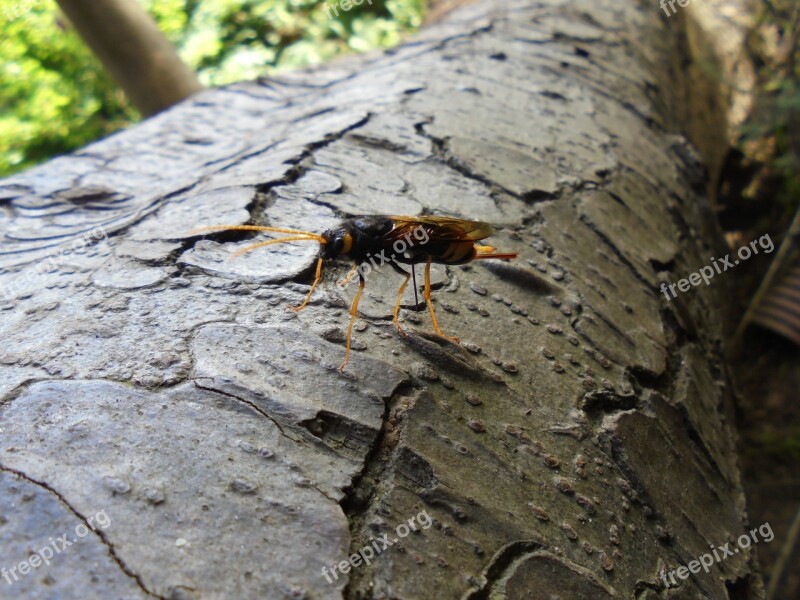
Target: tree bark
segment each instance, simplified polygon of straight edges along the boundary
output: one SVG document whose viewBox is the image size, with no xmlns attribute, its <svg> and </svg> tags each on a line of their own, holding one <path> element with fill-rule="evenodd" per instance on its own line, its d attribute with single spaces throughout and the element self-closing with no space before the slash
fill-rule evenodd
<svg viewBox="0 0 800 600">
<path fill-rule="evenodd" d="M 757 598 L 762 592 L 751 545 L 672 585 L 667 575 L 760 525 L 748 524 L 731 428 L 733 401 L 720 346 L 726 283 L 723 274 L 668 301 L 659 288 L 694 273 L 724 249 L 705 195 L 704 170 L 687 140 L 666 128 L 662 111 L 670 111 L 662 65 L 677 61 L 658 8 L 620 0 L 546 2 L 486 0 L 459 10 L 398 49 L 274 78 L 207 91 L 121 134 L 1 182 L 2 232 L 0 403 L 0 566 L 15 566 L 63 533 L 77 541 L 8 585 L 15 597 L 224 598 Z M 298 314 L 283 309 L 301 300 L 313 277 L 315 244 L 278 245 L 226 261 L 253 236 L 227 232 L 202 239 L 188 230 L 201 225 L 255 223 L 320 231 L 353 214 L 440 214 L 490 221 L 500 229 L 488 242 L 520 258 L 434 270 L 435 301 L 443 330 L 462 339 L 460 346 L 433 337 L 427 313 L 407 289 L 402 316 L 410 337 L 399 337 L 390 320 L 399 278 L 387 268 L 368 275 L 351 363 L 339 374 L 351 291 L 334 285 L 348 266 L 330 266 L 310 306 Z"/>
<path fill-rule="evenodd" d="M 136 0 L 58 0 L 59 5 L 84 40 L 128 97 L 134 106 L 145 116 L 150 116 L 167 108 L 203 89 L 192 70 L 183 63 L 174 48 L 164 36 L 154 21 Z"/>
</svg>

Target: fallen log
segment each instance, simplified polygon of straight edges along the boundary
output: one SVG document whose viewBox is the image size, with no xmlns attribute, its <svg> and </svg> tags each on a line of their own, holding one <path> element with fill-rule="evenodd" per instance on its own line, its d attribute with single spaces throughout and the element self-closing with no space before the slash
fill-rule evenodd
<svg viewBox="0 0 800 600">
<path fill-rule="evenodd" d="M 674 59 L 658 9 L 632 2 L 483 2 L 461 8 L 396 50 L 202 93 L 124 132 L 0 182 L 3 217 L 0 286 L 0 504 L 0 586 L 14 597 L 181 598 L 758 598 L 762 585 L 751 554 L 772 532 L 748 522 L 731 428 L 734 404 L 720 345 L 727 284 L 721 274 L 707 286 L 687 278 L 725 251 L 705 195 L 705 172 L 691 145 L 667 124 L 668 85 L 660 66 Z M 433 288 L 441 325 L 460 345 L 433 336 L 425 307 L 407 290 L 401 315 L 409 338 L 398 336 L 390 320 L 400 278 L 387 268 L 370 273 L 356 326 L 353 357 L 343 374 L 338 371 L 353 289 L 336 286 L 348 265 L 330 266 L 310 305 L 298 314 L 283 309 L 302 300 L 314 276 L 315 244 L 278 245 L 228 260 L 231 254 L 254 240 L 252 233 L 192 234 L 195 226 L 253 223 L 319 232 L 358 214 L 444 214 L 490 222 L 499 230 L 488 241 L 518 259 L 433 268 Z"/>
</svg>

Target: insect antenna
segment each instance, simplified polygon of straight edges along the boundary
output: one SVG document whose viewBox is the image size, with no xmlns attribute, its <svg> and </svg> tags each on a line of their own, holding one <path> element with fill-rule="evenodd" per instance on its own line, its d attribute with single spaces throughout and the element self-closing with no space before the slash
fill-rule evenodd
<svg viewBox="0 0 800 600">
<path fill-rule="evenodd" d="M 315 240 L 322 244 L 326 243 L 325 238 L 318 234 L 311 232 L 289 228 L 283 228 L 263 226 L 247 225 L 215 225 L 213 226 L 204 226 L 191 230 L 188 234 L 194 234 L 203 232 L 220 231 L 227 231 L 231 230 L 238 231 L 263 231 L 270 232 L 291 234 L 301 236 L 296 239 L 308 239 Z M 291 241 L 282 237 L 280 240 L 274 240 L 274 242 L 283 241 Z"/>
<path fill-rule="evenodd" d="M 287 237 L 251 244 L 234 252 L 229 258 L 232 259 L 259 248 L 273 244 L 294 241 L 320 241 L 310 237 L 298 236 L 289 236 Z"/>
<path fill-rule="evenodd" d="M 217 225 L 197 228 L 189 232 L 191 234 L 214 231 L 251 231 L 283 233 L 290 234 L 289 236 L 251 244 L 234 252 L 228 259 L 232 259 L 262 247 L 274 244 L 295 241 L 315 241 L 322 245 L 328 242 L 322 235 L 311 232 L 296 229 L 248 225 Z M 298 307 L 288 307 L 295 311 L 301 310 L 309 303 L 310 299 L 322 276 L 323 257 L 318 257 L 315 278 L 305 299 Z"/>
<path fill-rule="evenodd" d="M 293 234 L 289 236 L 252 244 L 238 250 L 228 258 L 232 259 L 259 248 L 278 243 L 282 243 L 292 241 L 316 241 L 321 244 L 325 244 L 327 241 L 323 236 L 310 232 L 288 228 L 247 225 L 217 225 L 213 226 L 206 226 L 194 229 L 188 233 L 193 234 L 204 232 L 219 231 L 260 231 Z"/>
</svg>

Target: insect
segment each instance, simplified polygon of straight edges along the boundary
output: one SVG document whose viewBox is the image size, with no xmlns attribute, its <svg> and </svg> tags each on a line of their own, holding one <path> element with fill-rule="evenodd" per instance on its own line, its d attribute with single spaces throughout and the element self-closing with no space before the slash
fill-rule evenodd
<svg viewBox="0 0 800 600">
<path fill-rule="evenodd" d="M 376 257 L 383 264 L 388 263 L 395 271 L 404 276 L 393 312 L 393 323 L 401 335 L 408 336 L 399 323 L 399 313 L 403 295 L 410 278 L 414 277 L 415 296 L 417 291 L 414 265 L 424 264 L 424 297 L 430 313 L 433 327 L 436 335 L 458 344 L 458 339 L 447 336 L 440 328 L 431 299 L 430 273 L 432 264 L 458 265 L 481 259 L 513 259 L 517 253 L 496 253 L 494 247 L 475 244 L 493 234 L 496 229 L 488 223 L 441 216 L 394 216 L 370 215 L 346 219 L 338 226 L 318 234 L 297 229 L 250 225 L 220 225 L 200 228 L 191 232 L 232 230 L 282 233 L 288 236 L 246 246 L 235 253 L 233 257 L 273 244 L 294 241 L 317 241 L 320 245 L 314 280 L 306 297 L 300 305 L 288 308 L 298 312 L 307 306 L 322 276 L 324 261 L 335 259 L 349 259 L 355 264 L 340 285 L 346 285 L 358 274 L 358 289 L 351 305 L 344 361 L 338 370 L 343 371 L 349 360 L 353 327 L 361 297 L 365 286 L 364 265 L 370 263 L 374 268 Z M 410 266 L 410 272 L 405 269 L 405 265 Z"/>
</svg>

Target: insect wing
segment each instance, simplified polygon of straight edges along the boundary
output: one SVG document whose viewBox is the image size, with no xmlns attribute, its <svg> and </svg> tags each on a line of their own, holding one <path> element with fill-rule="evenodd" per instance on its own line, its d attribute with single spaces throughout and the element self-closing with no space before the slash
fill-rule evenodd
<svg viewBox="0 0 800 600">
<path fill-rule="evenodd" d="M 484 239 L 494 233 L 494 227 L 487 223 L 478 221 L 472 221 L 450 217 L 428 216 L 413 217 L 397 216 L 390 217 L 395 227 L 385 236 L 390 239 L 395 239 L 403 237 L 409 234 L 413 235 L 418 228 L 422 227 L 431 241 L 475 241 Z"/>
</svg>

